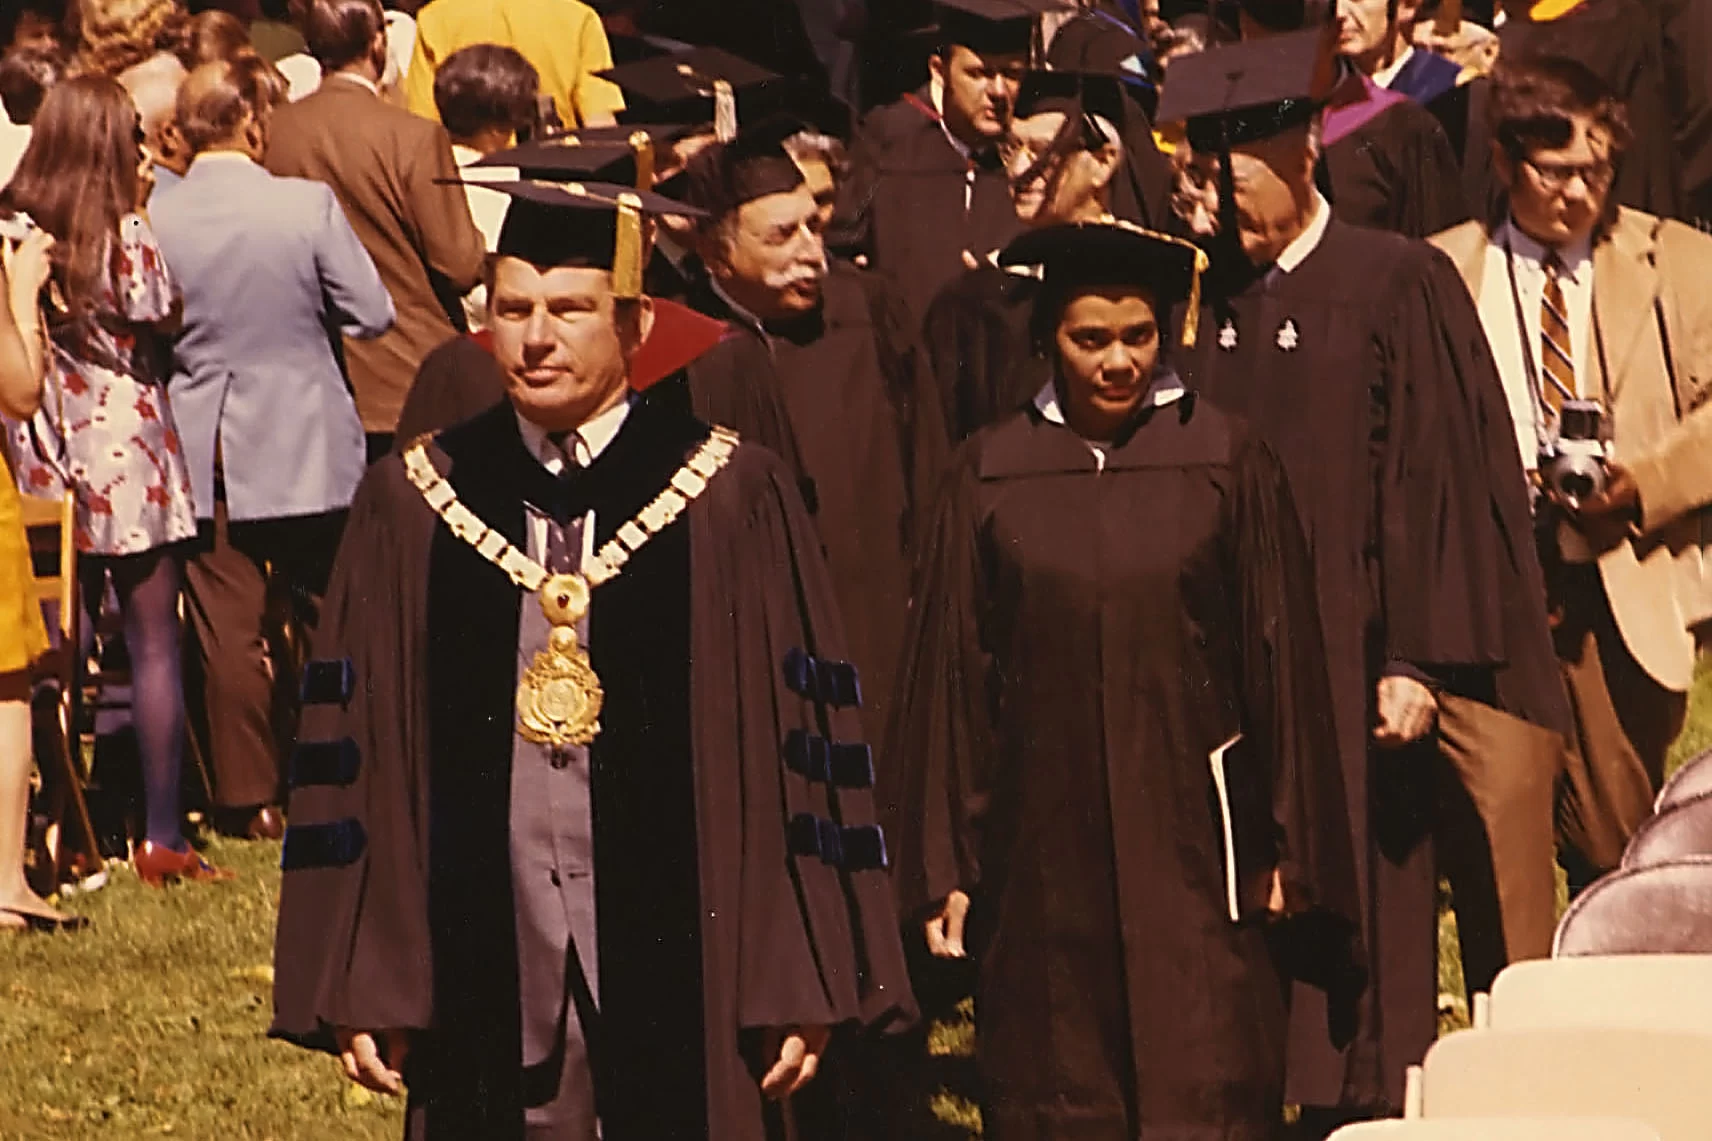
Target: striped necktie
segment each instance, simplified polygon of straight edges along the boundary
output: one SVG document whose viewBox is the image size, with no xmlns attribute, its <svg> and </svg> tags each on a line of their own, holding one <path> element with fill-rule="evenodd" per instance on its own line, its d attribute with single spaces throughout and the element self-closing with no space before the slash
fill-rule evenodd
<svg viewBox="0 0 1712 1141">
<path fill-rule="evenodd" d="M 1564 401 L 1577 399 L 1577 390 L 1572 343 L 1561 279 L 1563 265 L 1556 252 L 1547 252 L 1543 263 L 1546 279 L 1542 296 L 1541 321 L 1542 398 L 1549 419 L 1554 422 L 1558 419 Z"/>
</svg>

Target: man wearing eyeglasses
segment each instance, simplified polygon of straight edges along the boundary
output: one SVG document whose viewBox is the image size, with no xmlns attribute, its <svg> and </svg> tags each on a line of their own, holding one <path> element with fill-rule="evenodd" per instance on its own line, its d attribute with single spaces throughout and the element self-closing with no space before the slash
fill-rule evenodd
<svg viewBox="0 0 1712 1141">
<path fill-rule="evenodd" d="M 1670 744 L 1682 727 L 1696 650 L 1696 628 L 1712 615 L 1712 581 L 1703 570 L 1704 537 L 1712 516 L 1712 316 L 1712 239 L 1678 223 L 1618 205 L 1612 193 L 1630 136 L 1624 107 L 1594 73 L 1569 60 L 1541 60 L 1499 69 L 1489 105 L 1494 168 L 1506 191 L 1508 218 L 1493 230 L 1469 222 L 1432 239 L 1456 262 L 1473 295 L 1506 391 L 1522 459 L 1535 487 L 1536 516 L 1558 657 L 1576 720 L 1557 808 L 1559 840 L 1574 888 L 1617 865 L 1627 840 L 1651 808 Z M 1593 447 L 1603 457 L 1604 487 L 1580 486 L 1553 476 L 1580 421 L 1595 429 Z"/>
</svg>

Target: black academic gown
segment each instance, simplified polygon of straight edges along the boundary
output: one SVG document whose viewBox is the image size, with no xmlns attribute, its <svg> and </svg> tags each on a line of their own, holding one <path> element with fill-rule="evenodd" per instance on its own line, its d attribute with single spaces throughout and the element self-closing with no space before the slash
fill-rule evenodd
<svg viewBox="0 0 1712 1141">
<path fill-rule="evenodd" d="M 939 290 L 966 268 L 964 251 L 977 255 L 1005 245 L 1020 229 L 1002 166 L 991 153 L 966 159 L 950 142 L 924 88 L 868 115 L 851 150 L 852 173 L 840 189 L 840 200 L 829 243 L 842 254 L 866 254 L 872 267 L 896 281 L 915 319 L 919 322 Z"/>
<path fill-rule="evenodd" d="M 1406 98 L 1384 109 L 1350 133 L 1325 146 L 1322 163 L 1322 181 L 1337 218 L 1352 225 L 1384 230 L 1414 238 L 1424 238 L 1467 220 L 1471 216 L 1456 156 L 1439 121 L 1425 108 Z"/>
<path fill-rule="evenodd" d="M 855 746 L 836 755 L 857 762 L 861 747 L 838 619 L 804 512 L 776 458 L 742 445 L 703 495 L 593 595 L 589 651 L 606 693 L 601 733 L 590 749 L 600 973 L 598 1012 L 576 1003 L 590 1045 L 597 1102 L 609 1141 L 686 1137 L 748 1141 L 780 1123 L 757 1089 L 764 1026 L 885 1024 L 911 1009 L 886 874 L 874 867 L 878 838 L 863 765 L 847 762 L 834 787 L 810 764 L 827 739 Z M 311 678 L 293 784 L 277 936 L 274 1035 L 325 1048 L 330 1027 L 408 1028 L 418 1033 L 407 1072 L 414 1138 L 522 1138 L 524 1104 L 540 1075 L 522 1073 L 508 816 L 520 606 L 535 603 L 438 521 L 392 456 L 370 470 L 357 494 L 315 645 L 324 666 Z M 644 400 L 573 488 L 567 512 L 594 509 L 599 543 L 654 497 L 708 429 L 667 404 Z M 522 445 L 513 409 L 504 404 L 440 436 L 429 453 L 469 508 L 522 547 L 526 500 L 551 501 L 557 487 Z"/>
<path fill-rule="evenodd" d="M 1332 220 L 1317 248 L 1290 274 L 1256 278 L 1226 303 L 1202 310 L 1200 342 L 1183 369 L 1191 386 L 1251 421 L 1276 449 L 1289 475 L 1313 556 L 1338 740 L 1354 830 L 1373 983 L 1354 1044 L 1345 1049 L 1350 1011 L 1329 1012 L 1316 991 L 1299 992 L 1294 1011 L 1290 1100 L 1312 1105 L 1400 1105 L 1405 1066 L 1418 1062 L 1436 1034 L 1435 879 L 1430 839 L 1434 752 L 1430 744 L 1394 752 L 1369 752 L 1374 685 L 1384 671 L 1420 672 L 1458 693 L 1560 733 L 1569 717 L 1552 654 L 1529 509 L 1502 388 L 1474 305 L 1450 261 L 1426 245 Z"/>
<path fill-rule="evenodd" d="M 954 442 L 962 441 L 977 430 L 1015 412 L 1028 402 L 1050 377 L 1044 362 L 1032 352 L 1028 328 L 1032 306 L 1033 282 L 988 264 L 959 275 L 939 294 L 927 312 L 923 334 L 940 397 L 944 419 Z"/>
<path fill-rule="evenodd" d="M 1681 163 L 1686 214 L 1708 227 L 1712 227 L 1712 68 L 1706 65 L 1712 58 L 1712 6 L 1698 0 L 1649 0 L 1661 28 L 1668 94 L 1675 125 L 1676 150 Z"/>
<path fill-rule="evenodd" d="M 1503 60 L 1512 61 L 1555 56 L 1579 61 L 1607 84 L 1625 106 L 1634 139 L 1619 168 L 1611 192 L 1618 203 L 1665 218 L 1685 218 L 1681 167 L 1669 95 L 1669 85 L 1657 13 L 1643 0 L 1587 0 L 1557 20 L 1542 23 L 1529 20 L 1524 12 L 1514 12 L 1498 30 Z M 1492 137 L 1482 123 L 1478 133 L 1483 144 Z M 1695 63 L 1703 70 L 1709 62 L 1703 58 Z"/>
<path fill-rule="evenodd" d="M 686 370 L 695 415 L 725 425 L 783 457 L 800 478 L 829 567 L 834 594 L 845 622 L 850 655 L 867 681 L 862 719 L 870 741 L 882 735 L 910 598 L 909 578 L 923 513 L 942 473 L 949 446 L 925 353 L 898 296 L 884 280 L 835 261 L 824 283 L 823 305 L 803 318 L 762 330 L 731 309 L 704 280 L 695 307 L 732 324 L 727 338 Z"/>
<path fill-rule="evenodd" d="M 1305 549 L 1278 460 L 1244 427 L 1193 395 L 1146 411 L 1110 448 L 1102 471 L 1084 441 L 1031 406 L 968 439 L 954 461 L 919 569 L 918 597 L 893 739 L 903 771 L 903 813 L 894 835 L 898 892 L 912 929 L 954 888 L 972 895 L 967 938 L 978 972 L 976 1015 L 985 1135 L 998 1141 L 1140 1137 L 1241 1141 L 1274 1137 L 1282 1108 L 1287 987 L 1274 960 L 1263 912 L 1269 868 L 1282 866 L 1288 896 L 1300 908 L 1355 915 L 1353 870 Z M 1258 839 L 1241 888 L 1243 924 L 1228 919 L 1222 834 L 1208 755 L 1239 731 L 1247 735 L 1229 765 L 1237 834 Z"/>
</svg>

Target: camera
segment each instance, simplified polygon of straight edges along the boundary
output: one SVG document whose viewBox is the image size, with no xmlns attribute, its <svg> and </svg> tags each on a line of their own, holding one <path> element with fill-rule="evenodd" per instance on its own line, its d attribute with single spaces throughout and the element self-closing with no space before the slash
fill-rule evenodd
<svg viewBox="0 0 1712 1141">
<path fill-rule="evenodd" d="M 1606 486 L 1610 444 L 1608 427 L 1603 407 L 1598 401 L 1569 400 L 1562 404 L 1556 423 L 1542 449 L 1538 466 L 1543 485 L 1573 503 L 1578 503 L 1600 494 Z"/>
</svg>

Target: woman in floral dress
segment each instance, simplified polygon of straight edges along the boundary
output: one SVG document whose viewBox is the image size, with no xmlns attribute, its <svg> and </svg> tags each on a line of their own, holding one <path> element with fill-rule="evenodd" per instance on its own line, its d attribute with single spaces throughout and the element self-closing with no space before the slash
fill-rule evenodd
<svg viewBox="0 0 1712 1141">
<path fill-rule="evenodd" d="M 0 204 L 28 215 L 56 239 L 54 277 L 64 308 L 49 319 L 55 364 L 34 433 L 16 441 L 18 454 L 64 451 L 55 463 L 24 464 L 25 483 L 53 483 L 53 472 L 68 480 L 77 497 L 76 542 L 83 560 L 82 590 L 92 609 L 98 606 L 109 580 L 118 596 L 133 676 L 133 715 L 142 761 L 147 827 L 134 861 L 144 882 L 224 877 L 192 851 L 181 834 L 178 790 L 184 731 L 178 611 L 183 542 L 197 533 L 188 472 L 167 399 L 165 334 L 177 315 L 176 289 L 141 210 L 150 189 L 152 160 L 143 145 L 140 122 L 127 94 L 114 80 L 92 75 L 64 81 L 50 90 L 34 118 L 32 139 Z"/>
</svg>

